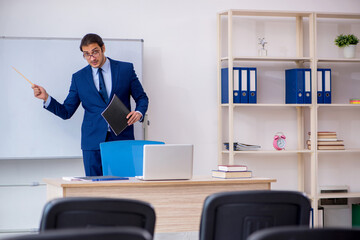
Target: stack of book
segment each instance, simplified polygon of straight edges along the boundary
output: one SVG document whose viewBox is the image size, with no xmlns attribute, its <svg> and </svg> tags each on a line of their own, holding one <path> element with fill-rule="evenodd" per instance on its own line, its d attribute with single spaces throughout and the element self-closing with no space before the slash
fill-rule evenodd
<svg viewBox="0 0 360 240">
<path fill-rule="evenodd" d="M 218 165 L 218 169 L 216 170 L 212 170 L 212 177 L 219 178 L 229 179 L 234 178 L 251 178 L 252 176 L 252 171 L 249 171 L 246 165 Z"/>
<path fill-rule="evenodd" d="M 324 131 L 322 132 L 318 132 L 317 134 L 318 142 L 317 140 L 318 150 L 343 150 L 345 149 L 343 140 L 338 140 L 337 137 L 337 133 L 335 132 L 328 131 Z M 309 140 L 307 140 L 307 145 L 309 150 L 311 150 L 311 141 Z M 309 135 L 311 134 L 309 131 Z"/>
<path fill-rule="evenodd" d="M 235 152 L 236 151 L 251 151 L 258 150 L 262 147 L 259 145 L 253 145 L 241 143 L 235 142 L 233 144 Z M 227 151 L 228 149 L 229 151 L 229 143 L 225 142 L 227 143 L 224 143 L 224 145 Z"/>
<path fill-rule="evenodd" d="M 360 104 L 360 99 L 358 99 L 352 98 L 354 99 L 350 99 L 350 104 Z"/>
</svg>

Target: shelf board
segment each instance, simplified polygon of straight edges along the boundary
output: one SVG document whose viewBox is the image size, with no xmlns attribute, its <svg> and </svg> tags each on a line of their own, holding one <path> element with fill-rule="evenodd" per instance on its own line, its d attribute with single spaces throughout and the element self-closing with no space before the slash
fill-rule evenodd
<svg viewBox="0 0 360 240">
<path fill-rule="evenodd" d="M 360 149 L 347 149 L 343 150 L 319 150 L 316 152 L 321 153 L 360 153 Z"/>
<path fill-rule="evenodd" d="M 303 62 L 310 62 L 312 58 L 308 57 L 268 57 L 248 56 L 246 57 L 235 57 L 234 56 L 233 61 L 271 61 L 290 62 L 298 62 L 296 61 Z M 229 57 L 224 57 L 220 59 L 222 60 L 220 61 L 229 61 Z"/>
<path fill-rule="evenodd" d="M 275 150 L 265 150 L 247 151 L 234 151 L 234 154 L 286 154 L 303 153 L 313 153 L 313 151 L 305 149 L 301 150 L 283 150 L 279 151 Z M 223 150 L 222 153 L 230 154 L 228 150 Z"/>
<path fill-rule="evenodd" d="M 318 13 L 316 14 L 317 18 L 334 18 L 351 19 L 359 19 L 360 21 L 360 14 L 341 13 Z"/>
<path fill-rule="evenodd" d="M 349 193 L 323 193 L 318 195 L 319 200 L 320 199 L 329 198 L 360 198 L 360 193 L 358 192 L 351 192 Z"/>
<path fill-rule="evenodd" d="M 324 107 L 329 108 L 339 107 L 343 108 L 345 107 L 346 108 L 359 108 L 360 106 L 360 104 L 351 104 L 347 103 L 349 104 L 318 104 L 316 105 L 320 108 L 326 108 Z"/>
<path fill-rule="evenodd" d="M 234 107 L 310 107 L 313 105 L 309 104 L 233 104 Z M 229 107 L 229 104 L 221 104 L 222 107 Z"/>
<path fill-rule="evenodd" d="M 233 57 L 233 61 L 269 61 L 290 62 L 298 62 L 296 61 L 303 62 L 309 62 L 313 59 L 309 57 L 265 57 L 251 56 L 247 56 L 245 57 Z M 345 59 L 347 58 L 319 58 L 316 60 L 320 63 L 324 62 L 345 63 L 356 63 L 360 62 L 360 58 Z M 229 57 L 224 57 L 220 59 L 222 60 L 220 61 L 229 61 Z"/>
<path fill-rule="evenodd" d="M 240 10 L 230 9 L 232 10 L 225 11 L 218 13 L 221 15 L 228 15 L 229 11 L 231 11 L 233 16 L 247 16 L 266 17 L 308 17 L 313 13 L 311 12 L 298 12 L 280 11 L 276 11 L 256 10 L 258 11 L 250 10 Z"/>
<path fill-rule="evenodd" d="M 360 59 L 358 58 L 349 59 L 343 58 L 319 58 L 317 59 L 319 63 L 323 62 L 327 62 L 342 63 L 350 62 L 351 63 L 356 63 L 360 62 Z"/>
<path fill-rule="evenodd" d="M 304 150 L 285 150 L 281 151 L 273 150 L 264 150 L 244 151 L 234 151 L 234 154 L 280 154 L 307 153 L 311 153 L 315 152 L 307 149 L 302 149 Z M 343 150 L 319 150 L 316 152 L 321 153 L 360 153 L 360 149 L 347 149 Z M 227 150 L 223 150 L 222 153 L 229 154 L 229 151 Z"/>
</svg>

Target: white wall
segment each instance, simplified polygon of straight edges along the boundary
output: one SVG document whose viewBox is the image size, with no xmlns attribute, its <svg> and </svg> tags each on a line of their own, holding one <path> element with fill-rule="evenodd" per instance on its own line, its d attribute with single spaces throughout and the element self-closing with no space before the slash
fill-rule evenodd
<svg viewBox="0 0 360 240">
<path fill-rule="evenodd" d="M 72 159 L 44 159 L 0 160 L 0 239 L 2 232 L 25 230 L 37 229 L 39 226 L 43 207 L 46 202 L 46 186 L 42 180 L 51 177 L 60 178 L 65 175 L 68 176 L 77 176 L 83 172 L 83 166 L 82 159 Z"/>
<path fill-rule="evenodd" d="M 0 36 L 55 37 L 80 37 L 89 32 L 95 32 L 106 38 L 144 38 L 144 86 L 150 98 L 150 104 L 148 113 L 151 124 L 149 128 L 149 138 L 156 140 L 163 140 L 169 143 L 195 143 L 195 174 L 207 174 L 216 164 L 217 149 L 216 142 L 217 137 L 216 62 L 216 12 L 228 9 L 256 9 L 302 11 L 341 12 L 360 12 L 360 3 L 356 0 L 346 0 L 341 2 L 321 0 L 315 1 L 308 0 L 300 1 L 247 1 L 243 0 L 201 1 L 168 1 L 164 0 L 140 1 L 105 0 L 100 2 L 92 0 L 83 1 L 61 0 L 48 1 L 44 0 L 0 0 Z M 60 51 L 55 54 L 66 54 Z M 37 101 L 35 98 L 28 101 Z"/>
<path fill-rule="evenodd" d="M 148 113 L 150 122 L 148 137 L 153 140 L 160 140 L 170 143 L 193 143 L 195 147 L 194 174 L 199 175 L 208 174 L 217 164 L 217 90 L 216 82 L 217 72 L 216 13 L 228 9 L 275 10 L 360 13 L 360 4 L 359 0 L 344 0 L 340 2 L 335 0 L 271 0 L 196 0 L 171 1 L 165 0 L 127 0 L 80 0 L 76 1 L 70 0 L 0 0 L 0 36 L 41 37 L 80 37 L 89 32 L 95 32 L 105 38 L 144 38 L 144 65 L 143 82 L 150 99 L 150 104 Z M 246 164 L 250 165 L 256 176 L 273 177 L 278 179 L 278 183 L 274 184 L 275 189 L 296 189 L 296 161 L 287 161 L 287 156 L 278 158 L 252 161 L 249 158 Z M 67 53 L 60 50 L 53 55 Z M 39 101 L 33 98 L 28 101 Z M 296 133 L 288 133 L 290 137 Z M 272 116 L 269 111 L 266 116 Z"/>
</svg>

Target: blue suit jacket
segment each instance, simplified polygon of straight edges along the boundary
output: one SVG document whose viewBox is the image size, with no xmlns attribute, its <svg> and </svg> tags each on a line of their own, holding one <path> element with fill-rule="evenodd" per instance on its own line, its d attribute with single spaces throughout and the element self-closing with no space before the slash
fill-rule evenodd
<svg viewBox="0 0 360 240">
<path fill-rule="evenodd" d="M 98 150 L 100 143 L 105 141 L 108 129 L 108 125 L 101 115 L 107 105 L 101 97 L 94 84 L 91 66 L 89 65 L 73 74 L 69 93 L 62 105 L 53 98 L 46 109 L 58 116 L 64 119 L 70 119 L 81 103 L 85 111 L 81 131 L 81 148 L 84 150 Z M 137 77 L 132 64 L 113 60 L 109 58 L 110 62 L 112 79 L 112 90 L 110 96 L 110 100 L 115 93 L 127 107 L 131 110 L 130 101 L 130 95 L 134 98 L 136 105 L 135 111 L 140 111 L 144 117 L 148 107 L 148 98 L 141 85 Z M 130 140 L 134 139 L 133 125 L 126 128 L 117 138 L 119 140 Z"/>
</svg>

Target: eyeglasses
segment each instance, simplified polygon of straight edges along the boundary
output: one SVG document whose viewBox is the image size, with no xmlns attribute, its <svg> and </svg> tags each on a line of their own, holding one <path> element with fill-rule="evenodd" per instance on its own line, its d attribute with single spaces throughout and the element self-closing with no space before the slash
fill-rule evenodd
<svg viewBox="0 0 360 240">
<path fill-rule="evenodd" d="M 83 57 L 86 59 L 91 59 L 89 58 L 94 57 L 95 58 L 99 56 L 100 52 L 100 50 L 94 50 L 92 53 L 92 54 L 87 53 L 87 52 L 83 54 Z"/>
</svg>

